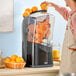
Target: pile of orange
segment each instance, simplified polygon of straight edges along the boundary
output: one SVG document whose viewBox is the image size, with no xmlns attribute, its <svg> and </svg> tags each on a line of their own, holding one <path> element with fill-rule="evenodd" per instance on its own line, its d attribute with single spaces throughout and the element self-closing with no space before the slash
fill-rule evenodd
<svg viewBox="0 0 76 76">
<path fill-rule="evenodd" d="M 23 14 L 24 18 L 25 17 L 36 11 L 38 11 L 38 7 L 35 6 L 30 9 L 30 8 L 25 9 L 25 10 Z"/>
<path fill-rule="evenodd" d="M 5 62 L 14 63 L 25 63 L 22 57 L 20 57 L 16 55 L 12 55 L 12 56 L 6 59 L 5 58 Z"/>
<path fill-rule="evenodd" d="M 38 7 L 37 6 L 33 6 L 30 10 L 30 8 L 26 8 L 23 14 L 23 17 L 25 17 L 36 11 L 38 11 Z M 48 9 L 46 3 L 44 3 L 40 5 L 41 9 L 43 10 L 47 10 Z"/>
</svg>

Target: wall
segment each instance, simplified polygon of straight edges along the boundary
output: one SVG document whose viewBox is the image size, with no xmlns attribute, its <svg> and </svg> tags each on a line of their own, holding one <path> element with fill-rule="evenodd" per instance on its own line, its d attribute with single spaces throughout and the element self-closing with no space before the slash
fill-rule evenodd
<svg viewBox="0 0 76 76">
<path fill-rule="evenodd" d="M 22 52 L 22 45 L 21 41 L 22 37 L 21 39 L 22 31 L 21 33 L 22 29 L 21 31 L 22 25 L 22 19 L 23 21 L 22 13 L 24 12 L 25 8 L 29 8 L 27 7 L 31 8 L 33 6 L 38 6 L 39 8 L 40 3 L 44 1 L 45 0 L 14 0 L 14 32 L 10 33 L 0 33 L 0 48 L 3 52 L 3 57 L 13 55 L 11 54 L 16 54 L 21 56 Z M 54 37 L 54 42 L 56 43 L 60 43 L 62 46 L 64 36 L 65 28 L 65 24 L 66 24 L 64 19 L 60 16 L 60 14 L 55 11 L 53 14 L 55 15 L 55 22 L 54 33 L 53 37 L 54 35 L 53 39 Z M 47 1 L 51 1 L 63 6 L 65 6 L 65 4 L 63 0 L 49 0 Z"/>
</svg>

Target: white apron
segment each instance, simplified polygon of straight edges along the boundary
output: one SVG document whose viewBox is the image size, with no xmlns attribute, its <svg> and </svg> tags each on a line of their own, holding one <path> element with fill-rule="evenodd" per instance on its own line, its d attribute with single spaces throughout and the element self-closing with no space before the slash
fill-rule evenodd
<svg viewBox="0 0 76 76">
<path fill-rule="evenodd" d="M 70 16 L 68 21 L 68 25 L 66 26 L 68 26 L 68 30 L 66 30 L 65 35 L 64 42 L 63 42 L 62 55 L 61 64 L 60 69 L 60 73 L 75 73 L 76 75 L 76 50 L 70 50 L 69 48 L 75 48 L 76 49 L 76 40 L 75 40 L 71 31 L 70 26 L 71 16 Z"/>
</svg>

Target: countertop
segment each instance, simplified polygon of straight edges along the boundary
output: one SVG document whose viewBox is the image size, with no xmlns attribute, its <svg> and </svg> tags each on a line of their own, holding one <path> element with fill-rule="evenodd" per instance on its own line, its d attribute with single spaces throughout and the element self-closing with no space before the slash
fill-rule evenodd
<svg viewBox="0 0 76 76">
<path fill-rule="evenodd" d="M 39 68 L 26 68 L 26 67 L 23 69 L 10 69 L 6 68 L 4 69 L 0 69 L 0 76 L 8 76 L 21 75 L 27 75 L 36 74 L 49 73 L 58 73 L 60 68 L 59 64 L 57 63 L 55 63 L 53 67 L 49 67 Z"/>
</svg>

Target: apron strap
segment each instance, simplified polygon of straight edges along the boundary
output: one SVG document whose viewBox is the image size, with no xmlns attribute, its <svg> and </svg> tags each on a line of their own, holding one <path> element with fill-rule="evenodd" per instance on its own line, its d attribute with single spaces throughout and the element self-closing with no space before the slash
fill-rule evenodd
<svg viewBox="0 0 76 76">
<path fill-rule="evenodd" d="M 70 49 L 68 50 L 76 51 L 76 45 L 75 47 L 76 44 L 73 44 L 68 47 Z"/>
<path fill-rule="evenodd" d="M 69 48 L 69 50 L 76 51 L 76 48 Z"/>
</svg>

